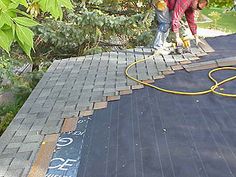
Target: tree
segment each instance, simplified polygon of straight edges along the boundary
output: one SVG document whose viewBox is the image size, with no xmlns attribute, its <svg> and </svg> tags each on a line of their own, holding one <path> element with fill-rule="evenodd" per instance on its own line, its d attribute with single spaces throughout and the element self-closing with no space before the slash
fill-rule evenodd
<svg viewBox="0 0 236 177">
<path fill-rule="evenodd" d="M 36 50 L 37 55 L 47 56 L 47 58 L 61 58 L 75 56 L 100 52 L 105 50 L 109 50 L 110 47 L 115 46 L 129 47 L 133 45 L 146 44 L 150 39 L 150 28 L 153 17 L 152 11 L 147 0 L 143 1 L 133 0 L 134 1 L 116 0 L 85 0 L 74 2 L 74 12 L 66 12 L 62 21 L 56 21 L 48 18 L 44 20 L 43 25 L 37 28 L 36 33 L 40 41 Z"/>
<path fill-rule="evenodd" d="M 44 13 L 48 12 L 56 19 L 60 18 L 61 20 L 63 15 L 62 10 L 62 6 L 72 10 L 73 6 L 70 0 L 28 0 L 30 1 L 24 0 L 0 0 L 0 47 L 9 53 L 13 42 L 17 41 L 18 44 L 29 57 L 31 56 L 31 51 L 33 48 L 33 41 L 34 33 L 30 28 L 39 24 L 33 19 L 33 15 L 36 18 L 40 11 Z M 30 15 L 26 13 L 26 11 L 30 13 Z"/>
<path fill-rule="evenodd" d="M 116 45 L 116 39 L 124 46 L 136 45 L 144 43 L 148 43 L 151 37 L 149 28 L 153 19 L 148 0 L 133 0 L 129 1 L 123 0 L 85 0 L 75 1 L 73 6 L 69 0 L 13 0 L 0 0 L 0 27 L 1 39 L 0 47 L 17 55 L 12 57 L 19 58 L 19 54 L 17 47 L 11 48 L 12 44 L 18 44 L 28 56 L 32 57 L 32 61 L 36 67 L 44 60 L 51 60 L 55 58 L 61 58 L 80 55 L 90 53 L 99 52 L 105 49 L 111 45 Z M 62 13 L 62 6 L 72 10 Z M 33 46 L 33 38 L 35 40 Z M 50 18 L 51 15 L 55 18 Z M 16 52 L 10 49 L 17 50 Z M 35 51 L 32 53 L 32 48 Z M 59 21 L 54 19 L 60 19 Z"/>
</svg>

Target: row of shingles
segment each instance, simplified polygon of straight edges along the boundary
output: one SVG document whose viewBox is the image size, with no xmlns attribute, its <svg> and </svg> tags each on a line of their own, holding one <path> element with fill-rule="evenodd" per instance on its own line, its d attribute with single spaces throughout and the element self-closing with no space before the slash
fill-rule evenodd
<svg viewBox="0 0 236 177">
<path fill-rule="evenodd" d="M 43 137 L 40 133 L 43 127 L 41 126 L 43 121 L 41 119 L 37 119 L 39 115 L 33 111 L 33 105 L 40 106 L 44 103 L 41 99 L 39 104 L 37 101 L 42 92 L 44 87 L 48 81 L 51 75 L 50 73 L 45 74 L 31 94 L 27 100 L 6 130 L 2 136 L 0 140 L 2 149 L 1 150 L 0 158 L 3 163 L 1 167 L 1 171 L 0 175 L 7 176 L 26 176 L 26 175 L 35 156 L 39 146 L 42 141 Z M 59 62 L 54 62 L 49 69 L 49 71 L 53 70 L 58 66 Z"/>
<path fill-rule="evenodd" d="M 150 56 L 153 52 L 151 48 L 140 47 L 136 47 L 134 50 L 136 58 L 136 62 L 139 59 L 147 58 L 149 57 L 149 59 L 145 61 L 143 65 L 137 66 L 135 67 L 137 68 L 131 68 L 129 72 L 134 73 L 136 69 L 137 74 L 138 73 L 144 73 L 142 74 L 144 75 L 140 74 L 140 80 L 149 79 L 150 79 L 150 77 L 158 78 L 162 78 L 164 73 L 166 75 L 168 74 L 172 74 L 174 70 L 178 70 L 183 69 L 182 65 L 191 63 L 199 59 L 199 57 L 207 55 L 207 52 L 212 52 L 214 51 L 204 39 L 204 41 L 205 45 L 198 47 L 196 45 L 192 44 L 190 53 L 187 53 L 175 55 L 153 56 L 153 58 L 151 57 Z M 156 65 L 156 68 L 153 66 Z M 153 59 L 154 61 L 151 60 Z"/>
<path fill-rule="evenodd" d="M 199 57 L 207 55 L 207 53 L 215 52 L 214 51 L 214 49 L 209 45 L 205 39 L 200 39 L 205 43 L 201 45 L 200 43 L 199 46 L 195 46 L 197 45 L 193 42 L 191 42 L 190 55 L 189 53 L 185 55 L 183 55 L 184 57 L 189 59 L 191 61 L 198 60 L 199 58 Z M 185 62 L 184 64 L 186 64 Z"/>
<path fill-rule="evenodd" d="M 124 51 L 115 51 L 111 52 L 103 53 L 101 57 L 100 68 L 97 73 L 97 80 L 95 81 L 101 82 L 101 79 L 104 84 L 102 88 L 98 88 L 100 91 L 104 91 L 103 94 L 99 91 L 97 94 L 100 98 L 102 96 L 102 99 L 98 100 L 95 100 L 94 106 L 93 108 L 94 110 L 103 108 L 107 107 L 107 101 L 117 100 L 120 99 L 120 95 L 130 93 L 130 88 L 127 84 L 127 79 L 124 74 L 124 71 L 127 65 L 127 59 L 126 52 Z M 95 88 L 96 91 L 98 89 L 96 88 Z M 97 82 L 95 83 L 97 86 Z"/>
<path fill-rule="evenodd" d="M 118 58 L 118 53 L 116 52 L 112 52 L 110 53 L 103 53 L 101 60 L 102 62 L 101 68 L 102 68 L 98 73 L 98 75 L 104 74 L 105 76 L 104 92 L 104 96 L 114 96 L 118 94 L 115 88 L 116 75 L 118 67 L 117 68 Z"/>
<path fill-rule="evenodd" d="M 207 55 L 207 54 L 202 48 L 198 47 L 193 43 L 191 45 L 190 52 L 184 53 L 181 55 L 173 55 L 173 57 L 177 64 L 177 66 L 173 66 L 171 67 L 175 70 L 178 70 L 183 69 L 182 65 L 191 63 L 196 61 L 200 59 L 199 57 Z"/>
<path fill-rule="evenodd" d="M 186 65 L 183 65 L 184 69 L 188 71 L 192 71 L 196 70 L 207 69 L 217 67 L 217 63 L 214 61 L 205 61 L 207 62 L 203 62 L 197 63 L 195 62 L 190 64 L 188 63 L 183 63 Z M 191 48 L 192 54 L 196 55 L 198 57 L 204 56 L 208 53 L 214 52 L 214 49 L 209 45 L 205 39 L 201 39 L 204 43 L 205 44 L 200 44 L 199 47 L 194 46 L 194 47 Z M 193 57 L 193 61 L 195 58 L 196 57 Z"/>
<path fill-rule="evenodd" d="M 163 72 L 161 71 L 163 71 L 167 68 L 162 56 L 157 56 L 153 55 L 152 57 L 149 57 L 153 52 L 151 48 L 142 48 L 142 49 L 144 53 L 145 59 L 148 59 L 144 62 L 146 62 L 148 73 L 150 77 L 154 80 L 164 78 Z"/>
<path fill-rule="evenodd" d="M 145 64 L 141 63 L 139 64 L 143 64 L 147 70 L 148 75 L 147 79 L 152 80 L 156 79 L 160 79 L 164 77 L 164 75 L 166 75 L 174 73 L 171 67 L 177 65 L 177 64 L 172 55 L 166 55 L 164 56 L 160 55 L 156 55 L 150 56 L 150 55 L 152 52 L 153 51 L 149 48 L 142 48 L 144 57 L 147 59 L 144 63 Z"/>
<path fill-rule="evenodd" d="M 143 48 L 144 54 L 147 60 L 144 62 L 146 63 L 149 75 L 150 76 L 154 79 L 160 79 L 164 77 L 164 75 L 166 75 L 174 73 L 174 70 L 181 69 L 180 64 L 180 62 L 187 60 L 181 55 L 163 55 L 165 56 L 159 55 L 153 55 L 151 58 L 150 55 L 152 52 L 153 51 L 149 48 Z"/>
<path fill-rule="evenodd" d="M 200 42 L 199 46 L 203 51 L 207 53 L 211 53 L 215 51 L 208 43 L 206 40 L 202 38 L 201 40 L 203 43 L 202 45 Z"/>
<path fill-rule="evenodd" d="M 208 50 L 207 52 L 205 51 L 200 47 L 194 46 L 192 46 L 191 49 L 191 53 L 196 55 L 197 57 L 201 57 L 207 55 L 207 53 L 208 51 L 209 52 Z"/>
<path fill-rule="evenodd" d="M 190 58 L 188 59 L 192 61 L 200 59 L 199 58 L 199 57 L 207 55 L 207 53 L 211 53 L 214 52 L 214 49 L 209 45 L 205 39 L 201 39 L 204 44 L 199 44 L 198 48 L 197 46 L 192 44 L 193 47 L 191 47 L 191 52 L 192 56 L 187 56 L 189 55 L 185 56 L 186 57 Z M 215 67 L 214 63 L 209 62 L 208 64 L 206 61 L 205 65 L 209 65 L 205 68 L 207 69 L 211 64 L 213 66 L 214 65 Z M 192 62 L 194 63 L 189 65 L 193 65 L 194 66 L 196 62 Z M 182 63 L 185 64 L 190 64 L 188 63 Z"/>
<path fill-rule="evenodd" d="M 128 66 L 128 62 L 127 51 L 119 51 L 118 54 L 117 71 L 116 85 L 116 89 L 119 93 L 117 94 L 121 95 L 130 94 L 132 93 L 131 87 L 132 86 L 128 85 L 128 79 L 125 74 L 126 67 Z"/>
<path fill-rule="evenodd" d="M 77 114 L 76 117 L 79 113 L 82 114 L 83 112 L 90 111 L 91 111 L 93 106 L 91 102 L 90 102 L 92 95 L 92 90 L 94 89 L 95 85 L 94 85 L 96 74 L 96 68 L 98 64 L 95 61 L 98 59 L 96 58 L 101 58 L 97 55 L 90 55 L 86 56 L 80 68 L 78 68 L 78 72 L 73 91 L 71 94 L 71 98 L 76 100 L 74 101 L 77 102 L 75 109 L 74 109 Z"/>
<path fill-rule="evenodd" d="M 159 72 L 160 73 L 156 72 L 156 75 L 154 72 L 153 78 L 156 79 L 163 77 L 163 75 L 165 75 L 172 74 L 174 70 L 179 70 L 183 69 L 183 65 L 191 63 L 199 59 L 200 56 L 203 56 L 208 54 L 205 52 L 212 52 L 214 51 L 207 43 L 205 51 L 201 48 L 198 47 L 193 45 L 191 48 L 191 53 L 185 53 L 181 55 L 170 55 L 158 56 L 154 56 L 154 58 L 157 68 Z M 153 67 L 152 57 L 151 59 L 146 60 L 146 63 L 151 63 L 147 65 L 149 73 L 153 73 L 153 71 L 155 72 L 155 70 Z M 146 53 L 150 53 L 152 52 L 150 48 L 143 48 L 145 54 Z"/>
<path fill-rule="evenodd" d="M 142 81 L 151 79 L 151 78 L 148 74 L 146 62 L 144 61 L 145 62 L 137 63 L 136 65 L 137 75 L 137 79 Z M 144 55 L 142 48 L 137 48 L 137 46 L 134 50 L 135 61 L 137 62 L 137 61 L 141 59 L 141 60 L 144 59 L 145 56 Z"/>
<path fill-rule="evenodd" d="M 137 47 L 134 49 L 127 50 L 128 64 L 127 62 L 128 65 L 134 62 L 144 58 L 148 60 L 145 61 L 137 64 L 133 67 L 129 69 L 129 74 L 136 78 L 137 79 L 142 80 L 142 81 L 151 83 L 155 79 L 159 79 L 164 77 L 164 75 L 171 74 L 173 73 L 173 70 L 182 69 L 182 67 L 180 67 L 182 63 L 180 62 L 186 63 L 190 63 L 191 61 L 182 55 L 175 55 L 175 57 L 171 55 L 161 56 L 149 56 L 152 55 L 152 49 L 150 48 Z M 194 55 L 196 54 L 190 54 L 192 55 L 188 55 L 193 58 L 191 59 L 199 59 Z M 132 84 L 134 89 L 135 88 L 135 84 L 131 82 L 131 86 Z M 128 80 L 128 85 L 130 82 L 130 80 Z M 176 65 L 175 69 L 172 68 Z"/>
<path fill-rule="evenodd" d="M 120 95 L 127 94 L 131 92 L 130 86 L 128 86 L 127 81 L 127 79 L 124 74 L 124 71 L 127 65 L 127 58 L 126 51 L 112 51 L 114 52 L 110 52 L 104 53 L 102 54 L 99 68 L 97 72 L 97 76 L 96 80 L 95 85 L 100 87 L 94 89 L 94 91 L 98 91 L 97 93 L 95 92 L 97 96 L 101 97 L 100 100 L 93 100 L 91 101 L 95 101 L 93 109 L 99 109 L 107 107 L 107 101 L 111 101 L 120 99 Z"/>
<path fill-rule="evenodd" d="M 125 76 L 124 72 L 127 65 L 127 55 L 126 51 L 117 51 L 113 52 L 110 52 L 109 65 L 107 73 L 107 77 L 106 79 L 107 83 L 106 84 L 110 85 L 111 83 L 112 87 L 111 93 L 105 93 L 106 96 L 108 96 L 108 100 L 113 97 L 115 98 L 116 97 L 118 98 L 124 92 L 130 90 L 130 88 L 127 83 L 127 79 Z"/>
<path fill-rule="evenodd" d="M 106 60 L 102 61 L 101 62 L 102 54 L 96 54 L 98 55 L 94 55 L 93 59 L 89 68 L 89 73 L 87 77 L 87 82 L 86 82 L 89 88 L 90 90 L 91 88 L 91 96 L 89 100 L 90 104 L 91 104 L 88 110 L 92 110 L 97 107 L 97 103 L 95 106 L 95 102 L 99 103 L 103 101 L 105 101 L 105 99 L 103 95 L 105 82 L 105 77 L 104 73 L 106 73 Z M 101 75 L 97 73 L 102 73 L 102 75 Z M 97 85 L 96 84 L 95 86 L 96 82 L 98 82 Z"/>
<path fill-rule="evenodd" d="M 107 75 L 109 66 L 109 60 L 110 56 L 109 52 L 105 52 L 100 55 L 95 56 L 93 60 L 95 62 L 96 60 L 97 66 L 95 65 L 94 69 L 90 68 L 90 71 L 96 74 L 94 78 L 94 88 L 92 91 L 91 99 L 90 101 L 93 105 L 92 110 L 101 109 L 107 107 L 107 104 L 106 97 L 104 94 L 110 91 L 115 87 L 111 84 L 110 85 L 106 84 Z"/>
<path fill-rule="evenodd" d="M 142 48 L 143 54 L 144 54 L 144 58 L 147 59 L 145 62 L 147 69 L 148 74 L 151 79 L 150 83 L 153 80 L 162 78 L 164 77 L 163 75 L 158 69 L 155 62 L 154 57 L 152 57 L 148 59 L 148 58 L 152 53 L 151 49 L 149 48 Z"/>
<path fill-rule="evenodd" d="M 193 71 L 209 69 L 219 67 L 229 66 L 233 66 L 236 65 L 236 57 L 228 57 L 230 58 L 226 58 L 213 60 L 203 62 L 188 64 L 190 65 L 184 65 L 185 70 L 189 72 Z"/>
<path fill-rule="evenodd" d="M 106 81 L 109 59 L 109 53 L 104 53 L 100 54 L 96 54 L 91 58 L 90 65 L 87 69 L 88 69 L 88 74 L 86 78 L 86 80 L 84 84 L 84 89 L 88 89 L 90 91 L 85 94 L 82 93 L 80 97 L 81 101 L 80 106 L 82 106 L 81 108 L 77 109 L 80 113 L 80 117 L 87 116 L 88 116 L 94 113 L 92 112 L 97 109 L 105 108 L 107 104 L 106 100 L 106 96 L 103 94 L 108 93 L 114 91 L 114 86 L 113 86 Z M 85 108 L 83 105 L 85 100 L 86 104 Z"/>
<path fill-rule="evenodd" d="M 63 93 L 61 93 L 61 98 L 58 99 L 58 104 L 57 106 L 55 105 L 53 112 L 63 111 L 61 118 L 76 116 L 77 112 L 76 111 L 76 106 L 80 95 L 82 91 L 82 87 L 84 83 L 86 75 L 87 74 L 82 68 L 85 61 L 85 57 L 82 57 L 78 58 L 73 58 L 69 60 L 74 60 L 74 62 L 70 64 L 69 63 L 69 68 L 71 68 L 67 79 L 64 83 L 63 81 L 65 92 Z"/>
<path fill-rule="evenodd" d="M 137 61 L 137 57 L 134 54 L 134 49 L 130 49 L 126 50 L 127 61 L 127 65 L 129 65 L 134 62 Z M 138 83 L 132 80 L 128 79 L 127 80 L 127 85 L 131 87 L 132 89 L 136 89 L 143 88 L 143 85 L 137 84 Z M 138 65 L 134 65 L 134 66 L 130 68 L 128 73 L 135 78 L 138 79 L 137 67 L 136 66 Z"/>
</svg>

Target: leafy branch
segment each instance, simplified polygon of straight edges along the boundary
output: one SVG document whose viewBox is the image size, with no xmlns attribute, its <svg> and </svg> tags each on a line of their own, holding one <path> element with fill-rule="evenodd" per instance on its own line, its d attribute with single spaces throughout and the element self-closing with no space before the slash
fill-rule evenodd
<svg viewBox="0 0 236 177">
<path fill-rule="evenodd" d="M 13 42 L 17 41 L 18 44 L 27 55 L 31 58 L 31 51 L 33 48 L 33 44 L 34 32 L 29 28 L 39 25 L 32 17 L 37 17 L 41 10 L 43 13 L 48 12 L 56 19 L 62 19 L 63 15 L 62 8 L 64 7 L 70 9 L 74 8 L 70 0 L 33 0 L 28 2 L 27 0 L 0 0 L 0 47 L 8 53 L 10 52 L 11 48 Z M 26 10 L 30 15 L 25 12 Z"/>
</svg>

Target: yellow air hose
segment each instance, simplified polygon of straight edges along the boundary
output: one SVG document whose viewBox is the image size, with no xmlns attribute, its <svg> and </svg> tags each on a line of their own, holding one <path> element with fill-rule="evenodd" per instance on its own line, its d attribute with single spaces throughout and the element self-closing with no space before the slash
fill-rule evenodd
<svg viewBox="0 0 236 177">
<path fill-rule="evenodd" d="M 130 79 L 146 86 L 148 86 L 163 92 L 179 95 L 184 95 L 193 96 L 207 94 L 212 92 L 212 93 L 223 96 L 228 97 L 235 97 L 236 99 L 236 94 L 222 93 L 215 90 L 219 87 L 219 86 L 236 79 L 236 75 L 223 80 L 224 81 L 219 82 L 213 78 L 212 73 L 222 70 L 235 70 L 236 72 L 236 67 L 224 67 L 212 69 L 208 74 L 209 79 L 215 84 L 209 88 L 211 89 L 195 92 L 188 92 L 172 90 L 165 89 L 148 83 L 141 81 L 132 76 L 129 75 L 128 72 L 130 68 L 137 64 L 145 61 L 151 58 L 153 56 L 150 56 L 146 59 L 141 59 L 132 63 L 129 65 L 127 67 L 125 71 L 125 75 Z"/>
</svg>

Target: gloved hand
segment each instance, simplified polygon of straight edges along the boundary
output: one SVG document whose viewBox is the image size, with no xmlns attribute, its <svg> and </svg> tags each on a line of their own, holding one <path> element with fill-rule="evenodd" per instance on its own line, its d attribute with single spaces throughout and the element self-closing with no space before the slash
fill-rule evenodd
<svg viewBox="0 0 236 177">
<path fill-rule="evenodd" d="M 183 42 L 181 38 L 180 37 L 176 37 L 176 40 L 177 46 L 183 46 Z"/>
<path fill-rule="evenodd" d="M 206 45 L 204 42 L 199 39 L 198 35 L 195 34 L 194 36 L 197 47 L 200 43 L 202 45 Z"/>
</svg>

